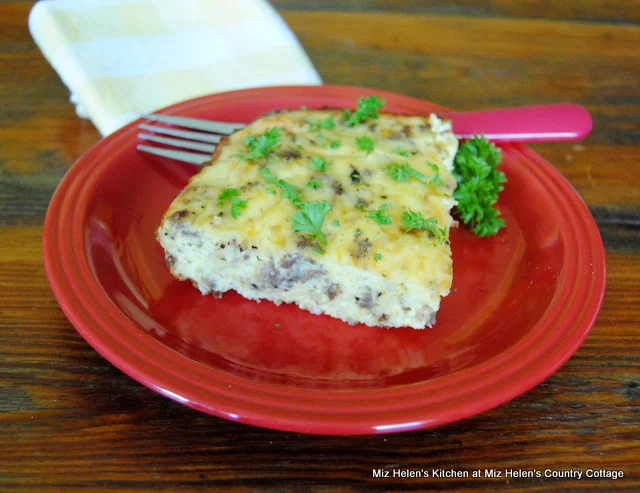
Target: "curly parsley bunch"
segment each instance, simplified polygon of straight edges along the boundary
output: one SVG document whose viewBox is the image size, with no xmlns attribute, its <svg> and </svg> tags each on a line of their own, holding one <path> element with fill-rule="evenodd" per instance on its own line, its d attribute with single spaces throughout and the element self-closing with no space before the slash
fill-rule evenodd
<svg viewBox="0 0 640 493">
<path fill-rule="evenodd" d="M 459 185 L 453 194 L 458 203 L 456 208 L 462 222 L 469 226 L 473 233 L 481 237 L 495 234 L 505 224 L 503 219 L 499 217 L 500 213 L 495 207 L 499 194 L 503 189 L 503 183 L 507 182 L 505 174 L 497 169 L 501 159 L 501 152 L 483 136 L 476 136 L 461 145 L 455 157 L 454 164 L 454 175 Z"/>
</svg>

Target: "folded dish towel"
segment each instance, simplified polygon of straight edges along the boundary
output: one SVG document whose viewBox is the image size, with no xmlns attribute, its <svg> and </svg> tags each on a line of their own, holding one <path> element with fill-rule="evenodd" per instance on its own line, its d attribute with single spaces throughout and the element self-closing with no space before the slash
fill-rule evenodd
<svg viewBox="0 0 640 493">
<path fill-rule="evenodd" d="M 42 0 L 32 8 L 29 19 L 29 28 L 36 43 L 71 92 L 71 100 L 80 116 L 91 119 L 102 135 L 107 135 L 143 114 L 179 101 L 214 92 L 257 86 L 298 84 L 320 84 L 320 78 L 292 32 L 266 0 Z"/>
</svg>

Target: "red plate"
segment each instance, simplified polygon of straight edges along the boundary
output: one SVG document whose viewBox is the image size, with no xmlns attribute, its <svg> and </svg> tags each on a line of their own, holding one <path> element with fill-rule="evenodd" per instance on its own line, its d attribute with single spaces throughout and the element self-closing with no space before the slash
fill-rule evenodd
<svg viewBox="0 0 640 493">
<path fill-rule="evenodd" d="M 509 180 L 499 205 L 508 226 L 493 238 L 479 239 L 461 229 L 452 232 L 454 279 L 452 293 L 443 301 L 436 326 L 422 331 L 351 326 L 327 316 L 316 316 L 289 305 L 277 307 L 268 302 L 256 303 L 229 292 L 220 299 L 202 296 L 188 283 L 172 279 L 153 234 L 165 209 L 196 169 L 137 153 L 136 125 L 132 124 L 96 144 L 74 164 L 57 189 L 45 220 L 43 243 L 47 275 L 61 307 L 82 336 L 109 361 L 136 380 L 170 398 L 204 412 L 248 424 L 307 433 L 342 434 L 384 433 L 437 426 L 482 412 L 518 396 L 551 375 L 578 349 L 595 321 L 603 297 L 605 282 L 605 256 L 598 230 L 585 204 L 566 180 L 546 161 L 523 145 L 503 145 L 503 169 Z M 280 87 L 238 91 L 207 96 L 170 107 L 163 113 L 244 122 L 276 108 L 352 107 L 358 97 L 374 93 L 386 98 L 388 112 L 423 114 L 443 109 L 435 104 L 403 96 L 361 88 L 326 86 L 322 87 Z"/>
</svg>

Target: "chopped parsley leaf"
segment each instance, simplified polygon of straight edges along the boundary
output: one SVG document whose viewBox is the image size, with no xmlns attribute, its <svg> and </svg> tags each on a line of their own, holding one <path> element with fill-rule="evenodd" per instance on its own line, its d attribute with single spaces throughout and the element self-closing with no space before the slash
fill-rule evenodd
<svg viewBox="0 0 640 493">
<path fill-rule="evenodd" d="M 501 152 L 483 136 L 477 136 L 461 144 L 454 160 L 454 175 L 458 183 L 457 187 L 453 195 L 457 202 L 456 210 L 463 223 L 467 224 L 477 236 L 486 236 L 495 234 L 505 223 L 503 219 L 499 217 L 500 213 L 495 207 L 499 194 L 503 189 L 503 183 L 507 182 L 505 174 L 497 169 L 501 159 Z"/>
<path fill-rule="evenodd" d="M 318 171 L 324 172 L 326 171 L 329 164 L 327 160 L 323 157 L 313 156 L 311 158 L 311 162 L 310 169 Z"/>
<path fill-rule="evenodd" d="M 437 165 L 430 163 L 426 164 L 435 172 L 427 178 L 426 176 L 418 171 L 407 163 L 392 163 L 384 168 L 388 173 L 391 178 L 397 181 L 406 181 L 412 178 L 414 178 L 425 185 L 432 185 L 436 187 L 444 185 L 439 174 L 439 169 Z"/>
<path fill-rule="evenodd" d="M 226 189 L 218 195 L 218 205 L 223 205 L 226 199 L 231 197 L 238 196 L 240 192 L 239 191 L 238 189 L 234 188 L 230 188 Z"/>
<path fill-rule="evenodd" d="M 378 118 L 378 110 L 384 106 L 386 100 L 372 95 L 365 98 L 360 98 L 358 101 L 356 110 L 352 112 L 351 110 L 344 110 L 343 115 L 344 123 L 348 126 L 354 126 L 368 120 L 374 120 Z"/>
<path fill-rule="evenodd" d="M 272 173 L 267 167 L 265 167 L 260 169 L 260 172 L 263 177 L 268 184 L 272 184 L 273 185 L 277 184 L 278 180 L 277 176 Z"/>
<path fill-rule="evenodd" d="M 391 208 L 391 204 L 389 202 L 385 202 L 376 210 L 369 210 L 368 217 L 370 218 L 380 225 L 388 225 L 392 223 L 391 218 L 388 214 L 387 211 Z"/>
<path fill-rule="evenodd" d="M 229 189 L 226 189 L 218 195 L 218 205 L 223 205 L 227 199 L 231 199 L 231 216 L 235 219 L 242 214 L 241 208 L 242 209 L 246 208 L 247 204 L 246 200 L 241 200 L 237 197 L 240 193 L 238 189 L 233 188 Z"/>
<path fill-rule="evenodd" d="M 380 261 L 383 257 L 381 254 L 377 253 L 373 255 L 373 257 L 376 262 Z"/>
<path fill-rule="evenodd" d="M 438 166 L 432 163 L 427 163 L 427 165 L 435 172 L 429 177 L 428 182 L 429 183 L 436 187 L 440 187 L 443 186 L 443 183 L 440 176 Z"/>
<path fill-rule="evenodd" d="M 404 150 L 400 147 L 402 146 L 397 146 L 396 149 L 395 148 L 397 154 L 403 157 L 408 157 L 411 155 L 411 151 L 409 150 Z"/>
<path fill-rule="evenodd" d="M 438 228 L 438 223 L 436 219 L 432 217 L 425 219 L 421 212 L 415 212 L 410 209 L 403 213 L 402 220 L 403 225 L 405 228 L 405 234 L 415 229 L 426 230 L 432 233 L 435 238 L 441 243 L 444 241 L 446 233 L 446 228 Z"/>
<path fill-rule="evenodd" d="M 316 135 L 318 142 L 318 143 L 321 147 L 325 148 L 329 147 L 334 149 L 340 147 L 341 144 L 339 140 L 335 140 L 329 142 L 323 134 L 320 133 Z"/>
<path fill-rule="evenodd" d="M 322 251 L 327 247 L 327 239 L 326 235 L 322 230 L 322 226 L 326 215 L 332 208 L 331 204 L 325 201 L 313 201 L 311 202 L 305 202 L 300 204 L 300 209 L 291 218 L 293 225 L 292 227 L 294 231 L 301 232 L 311 239 L 316 241 Z"/>
<path fill-rule="evenodd" d="M 313 179 L 312 179 L 307 182 L 306 186 L 312 189 L 316 190 L 320 188 L 321 188 L 322 185 L 320 181 Z"/>
<path fill-rule="evenodd" d="M 316 121 L 311 117 L 307 119 L 311 131 L 317 131 L 321 129 L 331 130 L 335 129 L 336 125 L 333 116 L 329 116 L 323 120 Z"/>
<path fill-rule="evenodd" d="M 247 201 L 234 198 L 232 198 L 231 201 L 231 214 L 234 219 L 235 219 L 242 214 L 242 213 L 240 209 L 244 209 L 247 205 Z"/>
<path fill-rule="evenodd" d="M 337 220 L 335 220 L 331 223 L 335 226 L 338 227 L 340 226 L 340 222 Z"/>
<path fill-rule="evenodd" d="M 291 202 L 294 206 L 299 206 L 302 201 L 301 192 L 300 188 L 288 183 L 283 180 L 279 180 L 278 185 L 283 191 L 283 197 Z"/>
<path fill-rule="evenodd" d="M 278 127 L 273 127 L 265 132 L 264 134 L 258 136 L 252 135 L 245 138 L 243 142 L 249 149 L 249 154 L 241 154 L 240 157 L 248 161 L 254 161 L 268 156 L 279 142 L 281 129 Z"/>
<path fill-rule="evenodd" d="M 401 181 L 401 182 L 409 180 L 410 178 L 414 178 L 421 182 L 425 183 L 424 182 L 425 175 L 424 175 L 416 170 L 407 163 L 392 163 L 384 168 L 388 173 L 391 178 L 396 181 Z"/>
<path fill-rule="evenodd" d="M 302 202 L 301 189 L 281 179 L 278 179 L 268 168 L 264 167 L 259 171 L 267 183 L 278 187 L 282 189 L 284 198 L 292 202 L 293 205 L 298 206 Z"/>
<path fill-rule="evenodd" d="M 374 140 L 370 137 L 366 136 L 356 137 L 356 143 L 359 149 L 369 154 L 374 150 L 375 145 Z"/>
</svg>

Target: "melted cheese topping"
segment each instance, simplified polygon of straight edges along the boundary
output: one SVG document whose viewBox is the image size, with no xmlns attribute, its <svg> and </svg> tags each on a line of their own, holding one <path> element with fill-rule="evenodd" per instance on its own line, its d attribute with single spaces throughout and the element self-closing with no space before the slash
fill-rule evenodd
<svg viewBox="0 0 640 493">
<path fill-rule="evenodd" d="M 440 296 L 448 295 L 452 278 L 451 253 L 448 238 L 452 220 L 449 211 L 455 204 L 452 194 L 456 184 L 452 171 L 457 142 L 449 123 L 432 115 L 428 118 L 382 114 L 376 119 L 351 127 L 344 125 L 339 110 L 302 111 L 279 112 L 262 117 L 244 129 L 233 134 L 220 145 L 210 165 L 204 168 L 177 197 L 168 210 L 159 237 L 170 229 L 169 221 L 188 210 L 188 226 L 226 241 L 237 241 L 265 256 L 287 252 L 298 252 L 329 268 L 349 267 L 382 277 L 400 289 L 422 294 L 434 311 L 438 309 Z M 292 217 L 300 209 L 284 196 L 282 188 L 268 183 L 261 171 L 265 167 L 277 178 L 298 189 L 302 201 L 325 201 L 332 205 L 321 227 L 328 240 L 324 252 L 318 252 L 317 244 L 292 228 Z M 252 161 L 244 158 L 249 151 L 245 142 L 246 137 L 260 135 L 275 127 L 281 128 L 280 140 L 267 157 Z M 403 224 L 403 214 L 408 210 L 421 213 L 424 218 L 434 218 L 443 235 L 438 239 L 430 231 L 414 229 L 408 232 Z M 232 218 L 230 200 L 219 203 L 218 197 L 225 189 L 238 189 L 236 199 L 246 201 L 246 207 L 239 209 L 240 215 Z M 403 181 L 394 180 L 387 169 L 391 165 L 409 166 L 424 178 L 408 177 Z M 384 205 L 389 203 L 390 224 L 379 224 L 368 214 Z M 374 148 L 370 153 L 361 149 L 357 139 L 367 137 L 373 140 Z M 313 170 L 312 157 L 326 159 L 326 170 Z M 335 128 L 318 128 L 316 124 L 333 117 Z M 317 190 L 308 185 L 310 181 L 320 184 Z M 188 274 L 175 273 L 182 277 L 192 277 Z"/>
</svg>

